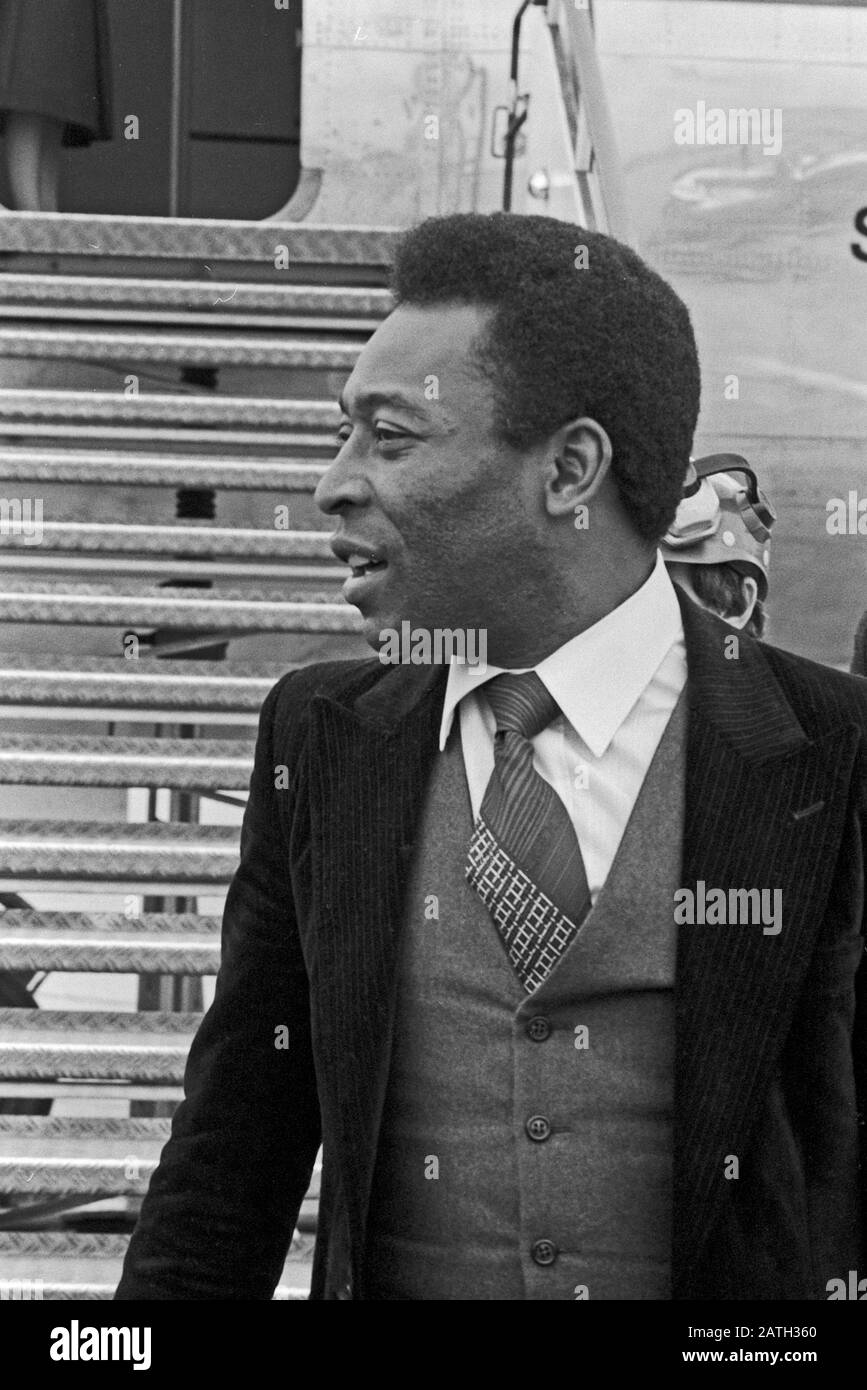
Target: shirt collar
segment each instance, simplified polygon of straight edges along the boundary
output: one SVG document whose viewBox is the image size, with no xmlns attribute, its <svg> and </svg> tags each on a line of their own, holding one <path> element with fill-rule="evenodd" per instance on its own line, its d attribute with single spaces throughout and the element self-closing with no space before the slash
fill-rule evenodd
<svg viewBox="0 0 867 1390">
<path fill-rule="evenodd" d="M 648 684 L 674 643 L 684 637 L 679 602 L 661 556 L 657 551 L 656 565 L 647 580 L 636 592 L 591 627 L 571 639 L 533 668 L 546 686 L 566 718 L 596 757 L 600 757 Z M 449 668 L 440 729 L 440 750 L 445 748 L 458 704 L 466 696 L 483 688 L 485 682 L 505 669 L 489 664 L 483 667 L 452 663 Z"/>
</svg>

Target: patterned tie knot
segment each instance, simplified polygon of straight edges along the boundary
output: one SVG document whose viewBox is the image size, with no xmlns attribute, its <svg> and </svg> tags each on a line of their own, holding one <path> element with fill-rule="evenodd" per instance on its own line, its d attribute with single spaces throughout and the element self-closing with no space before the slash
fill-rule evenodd
<svg viewBox="0 0 867 1390">
<path fill-rule="evenodd" d="M 496 721 L 497 732 L 513 731 L 528 739 L 532 739 L 552 722 L 560 713 L 559 705 L 534 671 L 520 674 L 507 673 L 496 676 L 484 686 L 484 693 L 488 700 Z"/>
</svg>

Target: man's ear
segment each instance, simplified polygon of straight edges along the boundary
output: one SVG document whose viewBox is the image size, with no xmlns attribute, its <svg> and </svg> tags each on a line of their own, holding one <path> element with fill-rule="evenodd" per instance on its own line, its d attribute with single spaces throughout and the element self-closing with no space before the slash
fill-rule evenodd
<svg viewBox="0 0 867 1390">
<path fill-rule="evenodd" d="M 726 618 L 726 622 L 740 630 L 745 628 L 751 617 L 758 597 L 758 585 L 756 579 L 748 574 L 742 577 L 742 591 L 746 600 L 746 607 L 740 615 L 732 615 Z"/>
<path fill-rule="evenodd" d="M 597 495 L 611 466 L 612 446 L 608 434 L 598 422 L 588 417 L 580 417 L 562 426 L 549 440 L 547 448 L 549 457 L 545 475 L 545 506 L 549 516 L 571 515 L 580 504 L 586 504 Z"/>
</svg>

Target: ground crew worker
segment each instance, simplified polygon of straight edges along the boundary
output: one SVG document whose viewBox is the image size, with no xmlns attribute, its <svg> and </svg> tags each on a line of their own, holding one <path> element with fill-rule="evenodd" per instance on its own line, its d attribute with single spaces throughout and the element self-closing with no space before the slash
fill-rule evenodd
<svg viewBox="0 0 867 1390">
<path fill-rule="evenodd" d="M 752 636 L 761 637 L 765 631 L 770 553 L 770 531 L 776 518 L 770 503 L 759 489 L 754 473 L 743 458 L 734 454 L 718 454 L 695 460 L 691 463 L 677 515 L 659 547 L 672 580 L 704 608 L 721 616 L 734 627 L 745 630 Z"/>
</svg>

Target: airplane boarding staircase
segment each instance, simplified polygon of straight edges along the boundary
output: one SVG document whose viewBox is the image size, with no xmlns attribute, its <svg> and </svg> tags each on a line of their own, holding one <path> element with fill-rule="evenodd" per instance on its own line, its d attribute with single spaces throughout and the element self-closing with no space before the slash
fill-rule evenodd
<svg viewBox="0 0 867 1390">
<path fill-rule="evenodd" d="M 5 730 L 0 745 L 0 969 L 12 1006 L 0 1008 L 0 1269 L 3 1297 L 106 1298 L 116 1283 L 131 1228 L 179 1099 L 186 1054 L 219 961 L 219 907 L 238 857 L 238 834 L 259 706 L 278 675 L 300 660 L 362 652 L 357 615 L 339 596 L 343 573 L 327 546 L 330 527 L 309 498 L 334 449 L 337 389 L 386 308 L 390 231 L 280 225 L 5 214 L 0 219 L 0 355 L 7 384 L 0 392 L 0 705 Z M 131 1009 L 25 1007 L 24 981 L 57 973 L 98 977 L 139 977 Z M 317 1188 L 306 1203 L 277 1297 L 306 1297 Z"/>
</svg>

